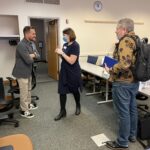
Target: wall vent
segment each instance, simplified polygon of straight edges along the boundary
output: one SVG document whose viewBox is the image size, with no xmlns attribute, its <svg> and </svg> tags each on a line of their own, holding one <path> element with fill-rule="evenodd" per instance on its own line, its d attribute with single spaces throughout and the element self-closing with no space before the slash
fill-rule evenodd
<svg viewBox="0 0 150 150">
<path fill-rule="evenodd" d="M 60 4 L 60 0 L 26 0 L 26 2 L 37 3 L 42 3 L 45 4 L 43 3 L 48 4 L 54 4 L 59 5 Z"/>
<path fill-rule="evenodd" d="M 60 0 L 44 0 L 44 3 L 51 4 L 55 4 L 59 5 L 60 4 Z"/>
<path fill-rule="evenodd" d="M 43 0 L 26 0 L 26 2 L 39 3 L 43 3 Z"/>
</svg>

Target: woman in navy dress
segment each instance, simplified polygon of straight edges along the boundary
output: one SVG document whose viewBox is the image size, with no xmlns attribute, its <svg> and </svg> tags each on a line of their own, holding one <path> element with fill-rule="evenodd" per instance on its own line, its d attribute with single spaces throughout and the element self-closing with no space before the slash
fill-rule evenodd
<svg viewBox="0 0 150 150">
<path fill-rule="evenodd" d="M 81 73 L 81 71 L 79 63 L 80 46 L 79 45 L 76 41 L 76 36 L 74 32 L 71 28 L 68 28 L 63 31 L 63 39 L 65 43 L 62 49 L 57 48 L 56 51 L 56 53 L 60 55 L 62 59 L 61 66 L 61 68 L 59 76 L 58 88 L 58 92 L 60 96 L 60 113 L 56 116 L 54 120 L 56 121 L 62 119 L 60 118 L 66 117 L 66 109 L 65 107 L 68 93 L 72 93 L 74 97 L 76 104 L 76 108 L 75 115 L 79 115 L 81 111 L 80 98 L 80 92 L 82 88 Z"/>
</svg>

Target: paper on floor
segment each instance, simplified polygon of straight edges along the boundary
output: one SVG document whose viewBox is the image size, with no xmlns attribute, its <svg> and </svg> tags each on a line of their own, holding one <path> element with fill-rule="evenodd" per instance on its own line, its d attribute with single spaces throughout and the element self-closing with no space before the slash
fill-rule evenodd
<svg viewBox="0 0 150 150">
<path fill-rule="evenodd" d="M 99 134 L 91 137 L 91 139 L 95 142 L 98 147 L 105 145 L 106 140 L 107 141 L 111 141 L 110 140 L 106 135 L 102 133 L 103 134 Z"/>
</svg>

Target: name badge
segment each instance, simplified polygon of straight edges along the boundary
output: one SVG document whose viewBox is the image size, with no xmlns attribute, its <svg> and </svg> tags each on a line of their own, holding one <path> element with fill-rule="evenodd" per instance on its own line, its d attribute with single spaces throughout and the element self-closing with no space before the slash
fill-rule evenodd
<svg viewBox="0 0 150 150">
<path fill-rule="evenodd" d="M 65 45 L 63 48 L 64 50 L 68 48 L 66 47 Z"/>
</svg>

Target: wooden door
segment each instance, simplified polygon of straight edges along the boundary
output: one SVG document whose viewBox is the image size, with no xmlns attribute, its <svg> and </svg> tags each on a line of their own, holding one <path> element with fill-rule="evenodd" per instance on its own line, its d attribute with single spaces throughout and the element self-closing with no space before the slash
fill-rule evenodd
<svg viewBox="0 0 150 150">
<path fill-rule="evenodd" d="M 58 56 L 55 52 L 56 47 L 57 49 L 58 43 L 58 20 L 52 20 L 54 21 L 50 21 L 48 27 L 48 58 L 47 56 L 48 62 L 48 75 L 52 78 L 56 80 L 58 80 L 58 68 L 59 70 L 58 65 L 59 63 Z"/>
</svg>

